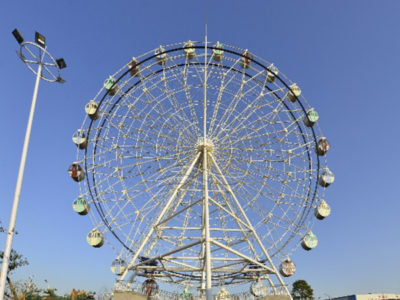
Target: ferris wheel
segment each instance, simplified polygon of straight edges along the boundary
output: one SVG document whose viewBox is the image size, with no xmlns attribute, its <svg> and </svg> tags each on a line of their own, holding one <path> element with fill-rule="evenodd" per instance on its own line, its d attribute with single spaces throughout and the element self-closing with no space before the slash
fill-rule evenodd
<svg viewBox="0 0 400 300">
<path fill-rule="evenodd" d="M 77 160 L 69 167 L 69 175 L 80 185 L 80 193 L 73 203 L 74 210 L 81 215 L 90 213 L 94 226 L 87 236 L 87 242 L 94 247 L 100 247 L 106 242 L 115 250 L 116 256 L 110 268 L 118 277 L 118 283 L 142 279 L 147 291 L 159 290 L 157 283 L 176 284 L 199 289 L 210 299 L 213 287 L 248 284 L 255 296 L 270 293 L 290 294 L 282 278 L 292 276 L 297 268 L 290 257 L 299 246 L 308 251 L 317 246 L 318 240 L 312 229 L 313 219 L 323 219 L 330 214 L 330 208 L 325 200 L 324 191 L 334 180 L 334 176 L 327 166 L 325 156 L 331 146 L 318 127 L 319 113 L 302 97 L 300 87 L 281 73 L 275 65 L 256 56 L 248 50 L 220 43 L 188 42 L 161 46 L 131 60 L 120 69 L 105 80 L 103 88 L 85 105 L 86 117 L 82 126 L 72 137 L 77 147 Z"/>
</svg>

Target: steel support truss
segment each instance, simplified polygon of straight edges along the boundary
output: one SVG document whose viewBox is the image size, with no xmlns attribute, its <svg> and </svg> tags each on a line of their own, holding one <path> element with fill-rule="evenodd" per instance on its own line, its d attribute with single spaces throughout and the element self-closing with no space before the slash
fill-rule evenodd
<svg viewBox="0 0 400 300">
<path fill-rule="evenodd" d="M 278 291 L 274 286 L 283 286 L 288 295 L 291 295 L 280 275 L 266 249 L 249 219 L 246 213 L 211 151 L 204 145 L 188 165 L 185 173 L 180 181 L 176 186 L 161 212 L 132 257 L 128 266 L 118 280 L 120 284 L 132 270 L 135 276 L 142 276 L 162 279 L 167 277 L 169 281 L 186 284 L 190 279 L 198 282 L 201 289 L 205 290 L 206 298 L 212 297 L 211 290 L 213 286 L 219 286 L 222 280 L 227 283 L 234 283 L 240 280 L 254 281 L 258 278 L 266 279 L 274 292 Z M 172 229 L 199 232 L 199 235 L 185 238 L 185 244 L 153 257 L 143 262 L 138 260 L 139 255 L 148 255 L 160 240 L 174 237 L 163 235 L 164 230 Z M 191 181 L 196 166 L 201 167 L 203 179 L 202 198 L 189 204 L 183 204 L 183 200 L 186 193 L 185 184 Z M 202 216 L 202 226 L 192 227 L 167 226 L 174 219 L 195 206 L 201 206 Z M 210 211 L 212 207 L 220 209 L 236 223 L 237 228 L 216 228 L 210 227 Z M 217 232 L 233 233 L 241 233 L 242 238 L 228 242 L 222 237 L 212 236 Z M 209 184 L 211 180 L 216 188 L 213 192 L 218 192 L 222 195 L 223 203 L 214 200 L 209 194 Z M 201 248 L 197 256 L 181 255 L 186 249 Z M 244 253 L 232 246 L 242 243 L 246 243 L 250 253 Z M 234 257 L 225 257 L 213 256 L 214 253 L 222 250 L 229 253 Z M 277 284 L 272 280 L 273 276 L 277 279 Z M 259 255 L 266 258 L 261 261 Z"/>
</svg>

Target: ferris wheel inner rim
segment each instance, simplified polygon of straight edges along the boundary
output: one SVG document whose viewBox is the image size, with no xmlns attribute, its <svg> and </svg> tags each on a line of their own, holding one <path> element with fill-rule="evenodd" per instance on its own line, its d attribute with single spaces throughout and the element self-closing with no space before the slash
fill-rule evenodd
<svg viewBox="0 0 400 300">
<path fill-rule="evenodd" d="M 129 252 L 135 252 L 124 243 L 114 231 L 107 219 L 100 203 L 94 200 L 98 197 L 94 197 L 92 191 L 89 176 L 86 177 L 88 189 L 96 209 L 105 225 L 117 239 Z M 189 62 L 189 63 L 173 65 L 166 68 L 162 67 L 158 70 L 146 76 L 144 79 L 169 69 L 173 69 L 187 65 L 203 65 L 203 63 L 198 62 Z M 224 51 L 234 55 L 247 58 L 268 72 L 269 68 L 264 65 L 253 58 L 249 58 L 238 52 L 228 49 L 223 49 Z M 141 78 L 129 87 L 124 94 L 119 96 L 110 109 L 109 112 L 113 110 L 118 103 L 124 98 L 129 91 L 141 83 L 143 79 Z M 297 223 L 297 227 L 301 227 L 310 213 L 311 209 L 311 205 L 303 208 L 304 209 L 300 219 Z M 290 113 L 297 124 L 298 128 L 302 133 L 302 129 L 292 112 L 280 96 L 275 94 L 275 97 L 281 100 Z M 295 235 L 293 231 L 290 236 L 286 241 L 276 252 L 277 253 L 289 243 Z M 138 62 L 138 66 L 148 61 L 157 57 L 158 55 L 154 54 Z M 176 48 L 166 50 L 162 53 L 167 53 L 185 50 L 184 46 Z M 275 76 L 289 91 L 292 91 L 288 84 L 278 75 Z M 128 74 L 130 70 L 129 69 L 118 77 L 114 85 L 115 87 L 120 80 Z M 318 184 L 315 184 L 315 186 L 311 202 L 313 204 L 317 195 Z M 109 92 L 107 89 L 100 101 L 99 100 L 99 110 L 104 100 L 108 96 Z M 317 172 L 316 181 L 318 181 L 320 169 L 320 161 L 317 155 Z M 253 76 L 246 71 L 244 72 L 241 70 L 229 68 L 236 72 L 244 73 L 248 78 Z M 309 164 L 309 168 L 311 168 L 310 148 L 306 143 Z M 304 113 L 306 113 L 306 109 L 298 97 L 297 101 Z M 208 65 L 219 67 L 228 68 L 228 66 L 214 63 L 209 63 Z M 88 139 L 94 120 L 91 120 L 87 133 Z M 315 144 L 317 141 L 316 135 L 313 126 L 311 129 Z M 87 174 L 87 150 L 85 149 L 85 170 Z M 187 48 L 204 49 L 204 46 L 194 46 Z M 95 194 L 97 195 L 97 189 L 95 183 L 93 186 Z M 101 125 L 102 127 L 108 120 L 104 119 Z M 101 132 L 101 128 L 96 138 L 97 141 Z M 307 196 L 308 200 L 311 192 L 310 188 Z M 208 49 L 221 49 L 214 47 L 208 47 Z M 92 179 L 94 183 L 96 181 L 93 174 Z M 268 90 L 272 91 L 266 84 L 265 86 Z M 95 146 L 94 152 L 96 152 L 97 144 Z M 311 178 L 310 176 L 310 186 L 312 185 Z M 304 141 L 305 137 L 302 135 Z M 204 55 L 208 55 L 206 52 Z"/>
</svg>

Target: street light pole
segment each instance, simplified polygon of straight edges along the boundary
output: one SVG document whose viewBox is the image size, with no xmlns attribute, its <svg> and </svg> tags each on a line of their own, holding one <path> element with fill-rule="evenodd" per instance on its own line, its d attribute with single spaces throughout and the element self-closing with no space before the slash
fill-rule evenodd
<svg viewBox="0 0 400 300">
<path fill-rule="evenodd" d="M 9 260 L 11 252 L 12 242 L 15 231 L 15 225 L 19 201 L 23 178 L 27 154 L 29 143 L 32 124 L 36 103 L 37 95 L 40 79 L 40 75 L 42 67 L 39 63 L 36 79 L 30 112 L 27 126 L 23 148 L 20 163 L 16 186 L 14 196 L 13 204 L 8 228 L 7 235 L 6 243 L 4 251 L 0 279 L 0 299 L 3 299 L 5 288 L 6 279 L 8 271 Z"/>
<path fill-rule="evenodd" d="M 13 30 L 13 35 L 21 46 L 22 47 L 18 53 L 20 57 L 24 62 L 36 75 L 36 79 L 28 121 L 18 174 L 13 203 L 7 234 L 6 243 L 3 255 L 2 266 L 0 276 L 0 300 L 4 300 L 4 295 L 12 245 L 13 238 L 15 231 L 15 225 L 23 178 L 31 131 L 37 98 L 40 79 L 43 79 L 50 82 L 65 82 L 59 75 L 59 70 L 66 67 L 64 59 L 54 60 L 46 50 L 45 45 L 45 38 L 36 32 L 36 43 L 24 42 L 22 37 L 17 30 Z M 47 72 L 49 77 L 44 76 L 42 72 L 44 68 Z M 39 51 L 38 57 L 34 53 L 37 47 Z M 58 75 L 56 76 L 51 70 L 55 68 Z M 37 64 L 37 71 L 31 66 Z M 26 56 L 31 56 L 30 60 Z"/>
</svg>

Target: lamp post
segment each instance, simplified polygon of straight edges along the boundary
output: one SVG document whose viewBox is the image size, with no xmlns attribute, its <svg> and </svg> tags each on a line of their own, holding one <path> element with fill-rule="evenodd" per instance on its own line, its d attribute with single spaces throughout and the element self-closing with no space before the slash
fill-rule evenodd
<svg viewBox="0 0 400 300">
<path fill-rule="evenodd" d="M 13 204 L 7 233 L 7 237 L 3 257 L 2 266 L 0 276 L 0 300 L 3 300 L 11 250 L 13 237 L 15 232 L 15 224 L 23 177 L 29 142 L 33 118 L 35 109 L 40 79 L 50 82 L 55 82 L 64 83 L 65 81 L 60 75 L 60 70 L 66 67 L 66 64 L 63 58 L 55 59 L 53 58 L 46 48 L 46 40 L 44 36 L 37 32 L 35 34 L 35 42 L 25 41 L 17 29 L 15 29 L 12 33 L 21 48 L 16 52 L 20 58 L 32 72 L 36 75 L 36 79 L 25 137 L 17 180 L 14 196 Z"/>
</svg>

